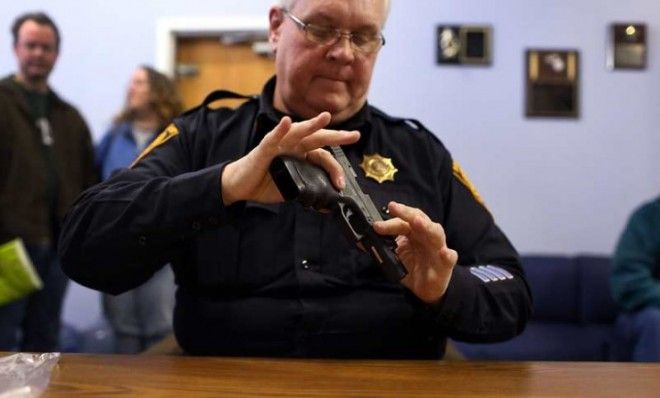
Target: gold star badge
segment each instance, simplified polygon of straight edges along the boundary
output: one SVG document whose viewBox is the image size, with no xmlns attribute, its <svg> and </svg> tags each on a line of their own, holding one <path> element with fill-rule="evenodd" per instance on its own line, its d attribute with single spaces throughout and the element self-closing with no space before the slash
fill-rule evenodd
<svg viewBox="0 0 660 398">
<path fill-rule="evenodd" d="M 380 183 L 387 181 L 394 181 L 394 174 L 399 170 L 394 167 L 391 158 L 386 158 L 377 153 L 372 155 L 364 155 L 360 167 L 364 170 L 366 177 L 371 178 Z"/>
</svg>

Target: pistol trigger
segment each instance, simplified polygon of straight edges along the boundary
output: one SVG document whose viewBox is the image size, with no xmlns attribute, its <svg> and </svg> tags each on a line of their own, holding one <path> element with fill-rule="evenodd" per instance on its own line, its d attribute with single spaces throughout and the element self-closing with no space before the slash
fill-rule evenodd
<svg viewBox="0 0 660 398">
<path fill-rule="evenodd" d="M 339 205 L 340 214 L 345 221 L 345 223 L 348 228 L 356 241 L 360 241 L 363 239 L 363 235 L 357 232 L 353 226 L 351 222 L 351 218 L 353 214 L 353 212 L 351 208 L 343 203 L 340 202 Z"/>
</svg>

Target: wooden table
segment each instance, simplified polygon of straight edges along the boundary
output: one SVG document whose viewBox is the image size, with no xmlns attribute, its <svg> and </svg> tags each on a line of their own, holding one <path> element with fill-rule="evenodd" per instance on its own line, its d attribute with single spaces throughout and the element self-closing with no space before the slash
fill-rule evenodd
<svg viewBox="0 0 660 398">
<path fill-rule="evenodd" d="M 216 358 L 173 356 L 135 356 L 63 354 L 53 371 L 50 383 L 44 397 L 75 397 L 90 394 L 97 396 L 158 397 L 162 396 L 185 397 L 222 397 L 229 396 L 252 397 L 451 397 L 562 397 L 578 398 L 601 397 L 660 397 L 660 364 L 540 362 L 400 361 L 362 361 Z"/>
</svg>

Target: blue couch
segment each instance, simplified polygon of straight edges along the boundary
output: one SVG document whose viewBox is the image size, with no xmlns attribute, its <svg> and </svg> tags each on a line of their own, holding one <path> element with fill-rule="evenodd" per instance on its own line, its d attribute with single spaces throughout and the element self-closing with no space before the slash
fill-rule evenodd
<svg viewBox="0 0 660 398">
<path fill-rule="evenodd" d="M 532 292 L 534 303 L 534 313 L 524 332 L 510 341 L 492 344 L 473 344 L 454 342 L 457 349 L 468 359 L 518 360 L 597 361 L 616 360 L 620 358 L 620 347 L 616 342 L 614 325 L 618 310 L 610 294 L 609 283 L 610 261 L 608 257 L 587 255 L 568 256 L 530 255 L 521 258 Z"/>
</svg>

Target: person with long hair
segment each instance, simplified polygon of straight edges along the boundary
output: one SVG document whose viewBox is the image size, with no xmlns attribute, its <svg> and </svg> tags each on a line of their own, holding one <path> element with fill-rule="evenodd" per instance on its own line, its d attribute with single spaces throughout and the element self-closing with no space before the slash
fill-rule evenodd
<svg viewBox="0 0 660 398">
<path fill-rule="evenodd" d="M 182 111 L 181 101 L 174 84 L 168 77 L 148 66 L 137 67 L 133 73 L 129 83 L 124 107 L 114 119 L 112 126 L 102 139 L 97 148 L 97 165 L 102 179 L 107 179 L 117 170 L 127 167 L 169 122 L 174 117 Z M 171 332 L 174 301 L 174 280 L 172 270 L 167 265 L 137 288 L 116 296 L 103 294 L 103 304 L 104 312 L 113 330 L 115 339 L 115 351 L 119 353 L 137 353 L 143 351 Z"/>
</svg>

